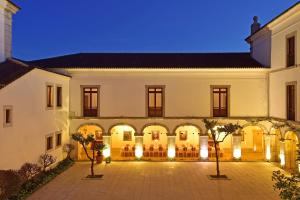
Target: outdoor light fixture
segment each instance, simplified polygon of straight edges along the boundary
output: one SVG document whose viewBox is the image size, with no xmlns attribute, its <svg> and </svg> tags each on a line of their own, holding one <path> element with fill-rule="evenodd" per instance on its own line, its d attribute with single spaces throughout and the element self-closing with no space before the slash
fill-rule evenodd
<svg viewBox="0 0 300 200">
<path fill-rule="evenodd" d="M 233 153 L 233 157 L 236 159 L 240 159 L 241 157 L 241 149 L 239 148 L 235 148 Z"/>
<path fill-rule="evenodd" d="M 266 160 L 269 161 L 271 160 L 271 153 L 270 146 L 267 146 L 266 149 Z"/>
<path fill-rule="evenodd" d="M 137 146 L 135 150 L 135 156 L 137 159 L 141 159 L 143 155 L 143 147 L 139 146 Z"/>
<path fill-rule="evenodd" d="M 106 147 L 103 151 L 103 155 L 105 159 L 106 158 L 110 157 L 111 154 L 109 146 L 107 149 Z"/>
<path fill-rule="evenodd" d="M 170 159 L 174 159 L 176 155 L 176 152 L 174 147 L 170 147 L 172 148 L 168 148 L 168 158 Z"/>
<path fill-rule="evenodd" d="M 208 151 L 207 147 L 203 147 L 205 148 L 201 147 L 200 154 L 201 159 L 205 159 L 204 160 L 208 158 Z"/>
</svg>

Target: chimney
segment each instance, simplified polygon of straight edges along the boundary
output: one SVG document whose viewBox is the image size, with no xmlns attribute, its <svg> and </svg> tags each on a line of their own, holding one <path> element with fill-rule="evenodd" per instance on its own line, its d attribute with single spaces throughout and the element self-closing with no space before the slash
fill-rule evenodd
<svg viewBox="0 0 300 200">
<path fill-rule="evenodd" d="M 253 22 L 251 26 L 251 35 L 258 31 L 260 28 L 261 24 L 259 23 L 258 22 L 258 16 L 254 16 L 253 18 Z"/>
<path fill-rule="evenodd" d="M 9 0 L 0 0 L 0 63 L 5 61 L 7 58 L 11 58 L 12 56 L 12 15 L 16 13 L 20 8 Z"/>
</svg>

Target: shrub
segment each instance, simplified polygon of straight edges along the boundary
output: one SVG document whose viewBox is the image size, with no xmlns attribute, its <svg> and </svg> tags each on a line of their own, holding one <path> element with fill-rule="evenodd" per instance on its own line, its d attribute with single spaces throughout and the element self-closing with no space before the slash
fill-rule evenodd
<svg viewBox="0 0 300 200">
<path fill-rule="evenodd" d="M 24 163 L 26 164 L 23 164 L 18 172 L 21 177 L 24 181 L 27 181 L 31 179 L 37 175 L 41 172 L 41 168 L 36 164 L 28 163 Z"/>
<path fill-rule="evenodd" d="M 279 190 L 280 192 L 280 198 L 284 200 L 300 200 L 300 188 L 299 184 L 300 180 L 300 174 L 292 174 L 291 176 L 287 176 L 282 173 L 280 172 L 282 171 L 274 171 L 273 173 L 272 180 L 276 182 L 275 183 L 273 186 L 274 190 Z"/>
<path fill-rule="evenodd" d="M 56 162 L 56 157 L 55 157 L 50 154 L 44 154 L 40 156 L 40 163 L 42 166 L 43 171 L 47 171 L 45 170 L 54 163 Z"/>
<path fill-rule="evenodd" d="M 9 170 L 1 170 L 0 173 L 0 199 L 9 199 L 7 198 L 17 193 L 19 190 L 21 186 L 22 182 L 22 180 L 17 171 Z"/>
</svg>

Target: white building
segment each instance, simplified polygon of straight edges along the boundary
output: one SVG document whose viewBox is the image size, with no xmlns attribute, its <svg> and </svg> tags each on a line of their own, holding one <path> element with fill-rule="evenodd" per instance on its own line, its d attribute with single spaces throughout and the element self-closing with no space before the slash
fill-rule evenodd
<svg viewBox="0 0 300 200">
<path fill-rule="evenodd" d="M 11 15 L 18 11 L 18 7 L 8 0 L 0 0 L 0 41 L 0 89 L 0 107 L 3 107 L 3 114 L 0 118 L 4 125 L 0 127 L 0 151 L 5 162 L 0 162 L 0 169 L 17 168 L 24 162 L 37 162 L 38 156 L 45 152 L 54 154 L 61 160 L 64 156 L 61 146 L 66 143 L 72 143 L 70 135 L 77 132 L 94 134 L 97 140 L 103 141 L 109 148 L 104 154 L 115 160 L 132 160 L 137 158 L 147 160 L 164 160 L 170 158 L 178 160 L 213 160 L 214 151 L 203 122 L 204 117 L 218 120 L 220 124 L 229 122 L 238 123 L 244 126 L 240 134 L 228 137 L 220 146 L 221 160 L 270 160 L 279 162 L 288 169 L 297 170 L 296 153 L 299 135 L 300 110 L 296 108 L 300 103 L 300 90 L 298 84 L 300 80 L 299 55 L 296 50 L 300 45 L 297 35 L 300 30 L 300 3 L 296 4 L 261 28 L 255 17 L 250 36 L 245 40 L 251 45 L 251 53 L 221 53 L 165 54 L 161 53 L 149 54 L 103 54 L 77 54 L 32 61 L 19 61 L 11 58 Z M 84 152 L 77 144 L 74 157 L 80 160 L 85 160 Z M 294 128 L 278 128 L 277 124 L 287 122 Z"/>
</svg>

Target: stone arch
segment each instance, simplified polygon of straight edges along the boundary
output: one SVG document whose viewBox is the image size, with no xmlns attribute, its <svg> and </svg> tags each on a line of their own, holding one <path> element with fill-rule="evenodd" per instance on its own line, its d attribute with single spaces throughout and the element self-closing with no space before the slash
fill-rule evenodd
<svg viewBox="0 0 300 200">
<path fill-rule="evenodd" d="M 165 134 L 169 135 L 167 134 L 171 134 L 170 130 L 166 125 L 159 123 L 151 123 L 144 125 L 142 128 L 140 133 L 142 134 L 140 135 L 144 135 L 144 131 L 147 127 L 152 126 L 160 126 L 166 129 L 167 133 Z"/>
<path fill-rule="evenodd" d="M 111 135 L 111 132 L 114 127 L 119 126 L 128 126 L 132 128 L 133 128 L 133 129 L 136 135 L 137 132 L 138 134 L 136 127 L 134 125 L 127 123 L 117 123 L 115 124 L 114 124 L 111 126 L 110 127 L 108 130 L 107 134 L 110 135 Z"/>
<path fill-rule="evenodd" d="M 102 131 L 104 135 L 105 133 L 105 129 L 103 128 L 104 127 L 96 123 L 84 123 L 80 125 L 79 125 L 76 130 L 78 133 L 78 129 L 79 131 L 82 127 L 87 126 L 96 126 L 100 128 Z"/>
<path fill-rule="evenodd" d="M 203 134 L 202 128 L 199 126 L 195 124 L 191 123 L 184 123 L 177 125 L 173 130 L 172 134 L 173 133 L 176 134 L 177 129 L 183 126 L 193 126 L 197 128 L 198 130 L 198 134 Z"/>
<path fill-rule="evenodd" d="M 297 160 L 297 153 L 299 142 L 299 133 L 298 133 L 295 131 L 291 130 L 287 130 L 284 135 L 285 147 L 284 146 L 285 152 L 285 165 L 287 169 L 292 171 L 293 172 L 299 172 L 299 162 L 295 160 Z"/>
<path fill-rule="evenodd" d="M 240 132 L 245 128 L 251 126 L 255 127 L 256 126 L 261 128 L 262 131 L 263 129 L 264 134 L 269 134 L 269 132 L 267 128 L 263 125 L 258 123 L 253 123 L 249 122 L 251 123 L 247 123 L 243 125 L 240 131 Z"/>
</svg>

